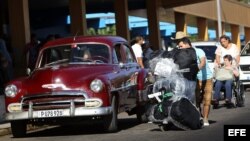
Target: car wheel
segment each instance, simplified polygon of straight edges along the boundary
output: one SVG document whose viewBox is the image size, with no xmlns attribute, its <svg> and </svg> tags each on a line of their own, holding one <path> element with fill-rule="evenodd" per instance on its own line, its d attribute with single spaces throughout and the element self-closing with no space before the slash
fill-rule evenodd
<svg viewBox="0 0 250 141">
<path fill-rule="evenodd" d="M 232 89 L 232 95 L 233 93 L 232 98 L 231 102 L 233 103 L 229 104 L 231 103 L 227 104 L 225 101 L 225 106 L 226 106 L 230 108 L 236 108 L 237 106 L 237 93 L 233 91 L 235 90 Z M 225 94 L 224 93 L 224 95 L 225 95 Z"/>
<path fill-rule="evenodd" d="M 141 105 L 136 108 L 137 109 L 136 113 L 137 119 L 140 123 L 145 123 L 149 121 L 148 119 L 147 112 L 146 112 L 148 108 L 147 107 L 146 105 Z"/>
<path fill-rule="evenodd" d="M 117 108 L 116 98 L 114 95 L 112 98 L 112 110 L 113 110 L 112 114 L 108 115 L 104 117 L 104 129 L 108 132 L 116 132 L 118 130 L 118 126 L 117 111 L 118 111 Z"/>
<path fill-rule="evenodd" d="M 244 88 L 245 87 L 241 84 L 238 89 L 238 92 L 236 94 L 236 102 L 238 107 L 244 107 L 245 101 Z"/>
<path fill-rule="evenodd" d="M 27 127 L 26 121 L 20 120 L 16 121 L 11 121 L 11 127 L 12 133 L 14 137 L 22 137 L 26 135 Z"/>
<path fill-rule="evenodd" d="M 238 95 L 236 98 L 237 102 L 237 106 L 240 107 L 244 107 L 244 99 L 242 95 Z"/>
</svg>

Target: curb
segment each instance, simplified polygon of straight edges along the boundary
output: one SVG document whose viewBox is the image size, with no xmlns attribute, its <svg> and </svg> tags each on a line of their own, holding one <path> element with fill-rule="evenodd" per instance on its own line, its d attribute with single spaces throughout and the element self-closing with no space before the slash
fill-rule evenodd
<svg viewBox="0 0 250 141">
<path fill-rule="evenodd" d="M 11 127 L 10 128 L 10 123 L 3 123 L 5 124 L 0 124 L 0 136 L 4 136 L 7 135 L 12 134 Z M 46 127 L 46 125 L 40 126 L 34 126 L 30 124 L 28 124 L 27 127 L 27 131 L 39 129 Z"/>
<path fill-rule="evenodd" d="M 0 129 L 1 127 L 0 132 L 0 136 L 2 136 L 6 135 L 11 134 L 11 132 L 10 123 L 4 123 L 0 125 Z"/>
<path fill-rule="evenodd" d="M 0 129 L 0 136 L 4 136 L 10 134 L 11 134 L 11 129 L 9 128 L 5 128 L 7 129 Z"/>
</svg>

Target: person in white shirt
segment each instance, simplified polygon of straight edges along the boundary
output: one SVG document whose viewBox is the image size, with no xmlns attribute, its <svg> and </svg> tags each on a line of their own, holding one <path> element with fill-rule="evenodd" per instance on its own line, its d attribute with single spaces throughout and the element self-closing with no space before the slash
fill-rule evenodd
<svg viewBox="0 0 250 141">
<path fill-rule="evenodd" d="M 135 42 L 132 46 L 133 51 L 136 58 L 137 62 L 140 66 L 142 68 L 144 68 L 143 59 L 143 53 L 141 45 L 145 43 L 145 42 L 143 38 L 144 37 L 138 36 L 136 36 L 134 40 L 135 40 Z"/>
<path fill-rule="evenodd" d="M 237 44 L 232 43 L 229 37 L 225 35 L 222 35 L 220 38 L 220 42 L 221 46 L 218 46 L 218 47 L 215 52 L 216 56 L 216 64 L 219 66 L 224 63 L 224 61 L 223 57 L 226 55 L 230 55 L 232 56 L 234 61 L 233 60 L 233 65 L 239 66 L 237 65 L 239 65 L 240 57 L 240 51 L 236 45 Z"/>
</svg>

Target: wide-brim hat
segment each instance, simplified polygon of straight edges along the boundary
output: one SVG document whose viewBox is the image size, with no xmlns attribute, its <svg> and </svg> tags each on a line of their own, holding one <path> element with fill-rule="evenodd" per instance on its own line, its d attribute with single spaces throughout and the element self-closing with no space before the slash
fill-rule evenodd
<svg viewBox="0 0 250 141">
<path fill-rule="evenodd" d="M 185 37 L 189 37 L 189 35 L 188 35 L 182 31 L 177 31 L 179 32 L 176 32 L 175 38 L 171 37 L 172 40 L 176 40 L 181 39 Z"/>
</svg>

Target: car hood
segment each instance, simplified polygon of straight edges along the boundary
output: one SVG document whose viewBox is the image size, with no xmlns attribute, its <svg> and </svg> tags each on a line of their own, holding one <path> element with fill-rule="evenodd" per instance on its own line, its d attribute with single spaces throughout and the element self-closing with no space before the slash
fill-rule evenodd
<svg viewBox="0 0 250 141">
<path fill-rule="evenodd" d="M 240 56 L 240 65 L 249 65 L 249 60 L 250 56 Z"/>
<path fill-rule="evenodd" d="M 61 65 L 60 66 L 56 66 L 38 69 L 33 72 L 31 76 L 22 83 L 23 87 L 28 91 L 25 93 L 41 93 L 60 90 L 71 90 L 82 89 L 85 84 L 88 88 L 91 81 L 96 78 L 104 75 L 110 72 L 114 71 L 115 67 L 111 65 L 64 65 L 66 66 Z"/>
</svg>

